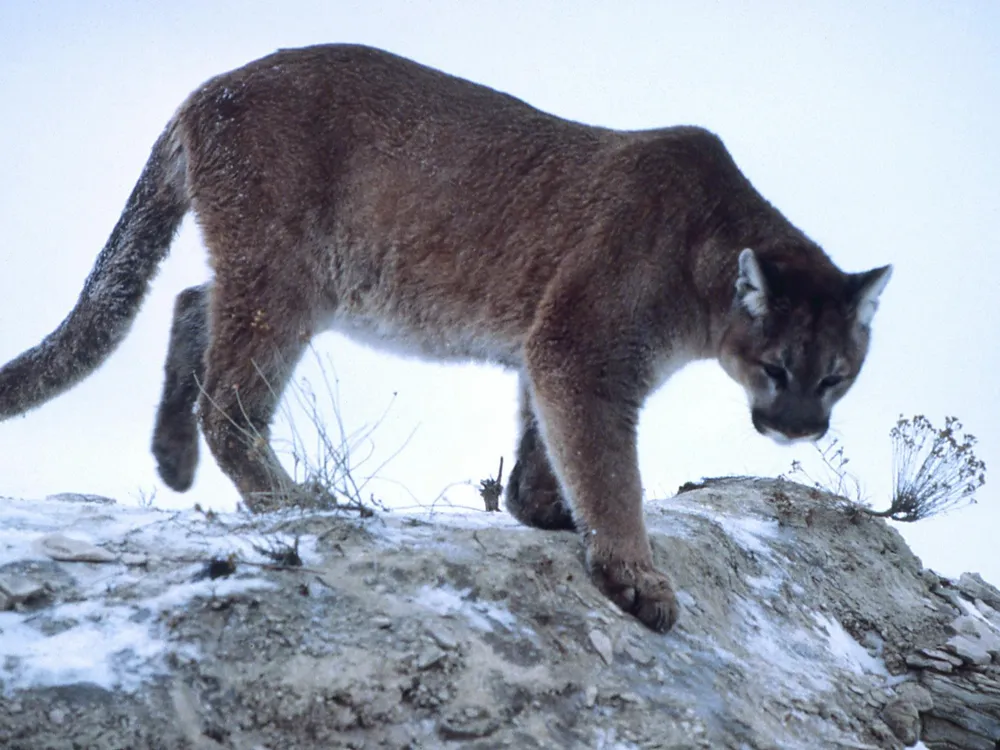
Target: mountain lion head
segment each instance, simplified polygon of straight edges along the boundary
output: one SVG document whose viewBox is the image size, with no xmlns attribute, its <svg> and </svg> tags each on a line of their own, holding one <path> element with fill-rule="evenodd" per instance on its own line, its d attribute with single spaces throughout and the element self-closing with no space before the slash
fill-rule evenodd
<svg viewBox="0 0 1000 750">
<path fill-rule="evenodd" d="M 739 256 L 739 268 L 729 325 L 722 342 L 719 360 L 727 373 L 747 391 L 753 424 L 757 431 L 782 443 L 819 439 L 828 431 L 831 409 L 853 384 L 867 353 L 871 323 L 879 298 L 891 275 L 891 265 L 858 274 L 845 274 L 831 266 L 826 273 L 818 274 L 814 264 L 807 269 L 796 262 L 800 254 L 784 253 L 765 256 L 745 248 Z"/>
</svg>

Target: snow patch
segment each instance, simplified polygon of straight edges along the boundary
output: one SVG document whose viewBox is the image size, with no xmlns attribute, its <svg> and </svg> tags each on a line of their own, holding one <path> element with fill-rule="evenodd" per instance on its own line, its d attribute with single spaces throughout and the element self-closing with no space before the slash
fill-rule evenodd
<svg viewBox="0 0 1000 750">
<path fill-rule="evenodd" d="M 817 691 L 823 692 L 833 689 L 833 685 L 824 673 L 816 668 L 822 646 L 816 634 L 805 629 L 779 629 L 757 603 L 744 602 L 740 615 L 743 619 L 747 653 L 754 654 L 757 662 L 779 677 L 775 689 L 790 696 Z"/>
<path fill-rule="evenodd" d="M 494 629 L 494 624 L 498 624 L 511 631 L 517 628 L 517 619 L 510 611 L 495 604 L 479 601 L 471 601 L 466 598 L 471 594 L 471 589 L 459 591 L 448 587 L 438 587 L 424 586 L 419 590 L 414 602 L 442 616 L 463 616 L 474 628 L 491 633 Z"/>
<path fill-rule="evenodd" d="M 770 555 L 773 549 L 767 541 L 776 539 L 779 532 L 778 522 L 774 520 L 766 520 L 750 517 L 736 518 L 722 515 L 716 518 L 729 536 L 743 549 L 761 555 Z"/>
<path fill-rule="evenodd" d="M 786 577 L 777 572 L 773 572 L 763 576 L 748 576 L 744 579 L 748 585 L 762 593 L 779 593 Z"/>
<path fill-rule="evenodd" d="M 846 631 L 837 619 L 819 612 L 813 612 L 812 616 L 819 627 L 821 632 L 826 636 L 828 648 L 842 663 L 858 673 L 872 673 L 884 676 L 889 675 L 881 660 L 874 657 Z"/>
<path fill-rule="evenodd" d="M 161 660 L 172 649 L 159 622 L 159 615 L 184 605 L 197 597 L 225 596 L 274 586 L 262 578 L 205 581 L 175 585 L 159 596 L 119 605 L 110 605 L 101 600 L 64 603 L 48 610 L 44 621 L 33 613 L 9 612 L 0 613 L 0 682 L 5 692 L 33 687 L 44 687 L 86 682 L 110 689 L 136 690 L 143 682 L 164 671 Z"/>
<path fill-rule="evenodd" d="M 194 511 L 172 512 L 49 498 L 34 501 L 3 498 L 0 514 L 0 570 L 15 580 L 21 578 L 50 580 L 42 565 L 37 574 L 23 568 L 23 562 L 42 560 L 57 567 L 71 584 L 73 601 L 52 604 L 41 610 L 0 612 L 0 690 L 8 694 L 13 690 L 87 682 L 109 689 L 137 690 L 143 682 L 164 671 L 164 657 L 173 650 L 161 616 L 198 598 L 224 597 L 274 587 L 268 580 L 255 576 L 192 580 L 210 559 L 235 554 L 239 560 L 267 561 L 254 547 L 268 549 L 275 541 L 292 544 L 290 535 L 238 531 L 244 519 L 220 516 L 215 522 Z M 54 563 L 35 549 L 34 542 L 50 534 L 60 534 L 95 545 L 116 555 L 122 548 L 145 555 L 144 549 L 167 550 L 172 557 L 191 561 L 182 571 L 159 572 L 155 564 L 140 572 L 122 563 Z M 298 554 L 307 566 L 320 560 L 315 536 L 303 535 L 298 540 Z M 186 648 L 181 651 L 192 658 L 198 656 Z"/>
<path fill-rule="evenodd" d="M 686 503 L 682 506 L 679 502 L 676 507 L 670 509 L 690 515 L 700 517 L 719 525 L 727 535 L 743 549 L 754 554 L 769 556 L 774 553 L 770 542 L 777 539 L 780 533 L 777 520 L 748 516 L 732 516 L 704 507 Z"/>
</svg>

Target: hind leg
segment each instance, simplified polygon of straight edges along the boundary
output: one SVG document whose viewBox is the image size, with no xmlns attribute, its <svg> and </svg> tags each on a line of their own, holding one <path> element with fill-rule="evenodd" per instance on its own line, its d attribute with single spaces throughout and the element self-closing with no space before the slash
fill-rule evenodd
<svg viewBox="0 0 1000 750">
<path fill-rule="evenodd" d="M 205 372 L 205 355 L 208 345 L 208 303 L 210 284 L 185 289 L 176 299 L 168 349 L 164 370 L 164 385 L 157 413 L 152 443 L 152 451 L 156 459 L 158 472 L 165 484 L 176 491 L 183 492 L 191 487 L 198 461 L 198 429 L 195 407 Z"/>
<path fill-rule="evenodd" d="M 505 492 L 506 507 L 511 514 L 523 524 L 543 529 L 560 530 L 575 530 L 576 527 L 568 506 L 563 498 L 560 486 L 551 467 L 539 430 L 538 424 L 531 402 L 530 386 L 526 377 L 522 374 L 519 379 L 520 419 L 520 434 L 515 465 L 509 477 Z"/>
<path fill-rule="evenodd" d="M 311 335 L 304 289 L 285 289 L 279 272 L 264 269 L 245 277 L 259 282 L 248 286 L 244 279 L 224 280 L 217 275 L 210 305 L 211 335 L 206 358 L 205 385 L 200 397 L 199 409 L 203 433 L 211 451 L 223 472 L 234 482 L 248 508 L 254 511 L 268 510 L 299 500 L 297 487 L 280 463 L 269 443 L 270 425 L 282 394 Z"/>
</svg>

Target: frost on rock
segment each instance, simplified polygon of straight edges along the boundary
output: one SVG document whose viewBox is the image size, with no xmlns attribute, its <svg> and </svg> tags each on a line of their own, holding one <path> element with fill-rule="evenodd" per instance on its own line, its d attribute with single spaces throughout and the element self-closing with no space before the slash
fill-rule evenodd
<svg viewBox="0 0 1000 750">
<path fill-rule="evenodd" d="M 167 628 L 161 624 L 173 612 L 188 607 L 193 600 L 226 597 L 253 590 L 271 588 L 274 584 L 256 573 L 217 580 L 195 580 L 203 561 L 246 545 L 246 540 L 207 526 L 199 530 L 193 514 L 160 513 L 96 503 L 92 496 L 58 495 L 39 502 L 4 500 L 0 519 L 0 686 L 7 697 L 19 690 L 84 683 L 108 690 L 133 691 L 169 670 L 164 659 L 179 652 L 193 658 L 198 652 L 195 644 L 171 644 Z"/>
<path fill-rule="evenodd" d="M 842 505 L 789 481 L 716 480 L 646 507 L 656 562 L 674 581 L 683 612 L 673 632 L 655 635 L 610 604 L 588 581 L 575 535 L 525 529 L 501 514 L 387 514 L 364 520 L 293 511 L 254 517 L 139 510 L 79 496 L 0 502 L 0 748 L 62 747 L 70 725 L 74 744 L 90 748 L 402 747 L 805 748 L 996 748 L 1000 738 L 1000 592 L 974 574 L 950 582 L 925 569 L 886 522 L 844 512 Z M 281 550 L 293 548 L 302 565 L 274 564 Z"/>
</svg>

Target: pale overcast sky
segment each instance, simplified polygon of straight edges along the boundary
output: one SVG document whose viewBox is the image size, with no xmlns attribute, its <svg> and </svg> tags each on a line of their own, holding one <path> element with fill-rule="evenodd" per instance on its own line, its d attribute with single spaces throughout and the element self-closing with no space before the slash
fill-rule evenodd
<svg viewBox="0 0 1000 750">
<path fill-rule="evenodd" d="M 207 2 L 203 0 L 0 3 L 0 166 L 0 363 L 38 342 L 64 318 L 117 218 L 157 135 L 187 93 L 209 77 L 280 48 L 326 42 L 355 42 L 378 46 L 504 91 L 560 116 L 630 130 L 693 122 L 718 132 L 756 187 L 848 271 L 892 263 L 896 270 L 875 320 L 872 354 L 858 383 L 834 412 L 834 429 L 871 497 L 884 506 L 891 486 L 889 430 L 899 414 L 958 415 L 980 439 L 980 456 L 1000 472 L 1000 301 L 1000 2 L 620 2 Z M 26 416 L 0 424 L 0 495 L 31 497 L 66 491 L 98 493 L 130 501 L 155 490 L 159 505 L 233 507 L 237 494 L 205 451 L 194 490 L 179 496 L 160 485 L 148 450 L 173 299 L 180 290 L 208 277 L 200 237 L 189 219 L 128 339 L 103 368 L 73 391 Z M 374 421 L 397 393 L 388 416 L 376 433 L 372 468 L 412 437 L 372 489 L 390 503 L 430 502 L 446 485 L 492 474 L 502 454 L 511 466 L 515 435 L 515 375 L 484 367 L 435 365 L 374 354 L 333 334 L 316 339 L 317 350 L 337 367 L 344 418 L 350 430 Z M 648 496 L 671 495 L 683 481 L 723 474 L 775 475 L 814 455 L 810 446 L 779 447 L 753 432 L 742 393 L 713 362 L 687 368 L 650 400 L 641 425 L 641 461 Z M 974 569 L 1000 584 L 1000 557 L 993 546 L 1000 526 L 1000 475 L 993 477 L 974 507 L 900 529 L 929 566 L 950 575 Z M 458 487 L 447 494 L 455 503 L 479 503 L 472 489 Z"/>
</svg>

